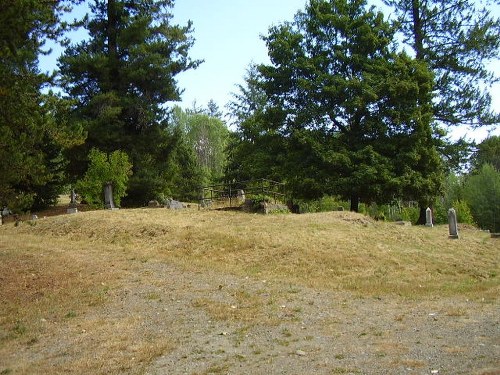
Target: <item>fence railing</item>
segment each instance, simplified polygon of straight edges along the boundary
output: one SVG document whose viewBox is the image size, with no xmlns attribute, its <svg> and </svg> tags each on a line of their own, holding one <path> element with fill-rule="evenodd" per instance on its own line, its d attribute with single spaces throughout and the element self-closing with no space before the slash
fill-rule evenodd
<svg viewBox="0 0 500 375">
<path fill-rule="evenodd" d="M 285 199 L 285 184 L 276 181 L 264 179 L 251 180 L 206 186 L 201 188 L 200 203 L 200 208 L 221 208 L 238 207 L 242 205 L 247 199 L 251 199 L 258 195 L 269 197 L 276 203 L 280 202 L 284 203 Z"/>
</svg>

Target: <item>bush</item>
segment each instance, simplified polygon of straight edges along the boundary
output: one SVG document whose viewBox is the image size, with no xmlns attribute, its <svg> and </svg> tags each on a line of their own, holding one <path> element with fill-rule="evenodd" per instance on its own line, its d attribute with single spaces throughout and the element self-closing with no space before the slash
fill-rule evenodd
<svg viewBox="0 0 500 375">
<path fill-rule="evenodd" d="M 104 207 L 104 187 L 107 183 L 111 183 L 113 187 L 113 197 L 115 205 L 120 206 L 121 200 L 126 194 L 127 185 L 131 172 L 132 167 L 127 154 L 119 150 L 115 151 L 109 155 L 96 149 L 92 149 L 89 154 L 89 167 L 83 179 L 77 182 L 77 190 L 83 199 L 90 205 L 94 207 Z"/>
<path fill-rule="evenodd" d="M 495 232 L 500 232 L 500 172 L 496 170 L 491 164 L 486 164 L 481 167 L 478 173 L 468 177 L 465 184 L 464 191 L 464 195 L 469 207 L 475 222 L 483 229 L 488 229 Z"/>
<path fill-rule="evenodd" d="M 420 212 L 418 207 L 403 207 L 401 210 L 401 220 L 406 221 L 413 223 L 416 223 L 418 220 Z"/>
<path fill-rule="evenodd" d="M 321 198 L 314 200 L 305 200 L 293 201 L 298 204 L 300 208 L 300 213 L 308 213 L 323 212 L 336 211 L 341 207 L 345 210 L 350 210 L 350 205 L 348 201 L 342 201 L 339 197 L 333 196 L 325 196 Z"/>
</svg>

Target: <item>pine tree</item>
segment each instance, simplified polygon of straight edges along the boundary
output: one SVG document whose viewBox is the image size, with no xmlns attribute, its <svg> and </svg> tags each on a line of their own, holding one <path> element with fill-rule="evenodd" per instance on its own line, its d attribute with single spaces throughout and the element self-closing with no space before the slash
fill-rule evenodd
<svg viewBox="0 0 500 375">
<path fill-rule="evenodd" d="M 168 128 L 166 102 L 179 100 L 181 94 L 176 84 L 175 76 L 181 72 L 195 67 L 201 62 L 191 60 L 187 53 L 193 43 L 191 23 L 183 27 L 172 24 L 172 16 L 170 12 L 173 2 L 169 0 L 160 1 L 142 0 L 133 2 L 116 0 L 96 0 L 90 7 L 91 13 L 83 22 L 91 38 L 69 47 L 60 61 L 61 81 L 69 96 L 76 100 L 80 118 L 88 121 L 88 139 L 83 147 L 73 152 L 74 157 L 72 169 L 75 178 L 83 174 L 86 156 L 92 147 L 107 152 L 122 150 L 128 154 L 133 165 L 133 174 L 130 180 L 129 193 L 123 204 L 142 204 L 161 195 L 175 195 L 179 197 L 189 192 L 175 188 L 189 184 L 172 182 L 184 174 L 183 169 L 190 166 L 178 164 L 193 157 L 182 145 L 181 135 Z M 193 181 L 192 190 L 197 182 Z"/>
<path fill-rule="evenodd" d="M 394 8 L 398 17 L 399 29 L 404 36 L 405 43 L 412 48 L 417 59 L 427 62 L 435 77 L 435 89 L 437 95 L 434 101 L 433 112 L 436 120 L 446 125 L 459 125 L 486 126 L 500 123 L 500 114 L 492 112 L 491 97 L 487 90 L 490 85 L 498 79 L 488 70 L 487 63 L 497 61 L 500 54 L 500 19 L 492 15 L 492 8 L 480 7 L 476 1 L 470 0 L 383 0 L 386 4 Z"/>
<path fill-rule="evenodd" d="M 272 27 L 265 38 L 272 64 L 259 66 L 263 89 L 269 101 L 263 112 L 264 121 L 253 121 L 261 142 L 266 139 L 265 148 L 275 160 L 270 169 L 278 170 L 298 197 L 310 197 L 326 193 L 339 194 L 351 200 L 351 209 L 357 212 L 359 202 L 386 202 L 394 197 L 406 194 L 413 199 L 426 200 L 440 189 L 440 163 L 432 136 L 430 104 L 432 83 L 432 77 L 425 64 L 393 50 L 393 30 L 380 13 L 367 9 L 365 0 L 311 0 L 305 10 L 297 14 L 294 22 Z"/>
<path fill-rule="evenodd" d="M 63 150 L 68 147 L 82 141 L 83 135 L 79 123 L 70 121 L 68 103 L 51 94 L 42 94 L 41 89 L 52 79 L 38 70 L 38 54 L 46 53 L 43 42 L 47 39 L 58 39 L 61 35 L 62 29 L 61 16 L 71 2 L 48 2 L 13 0 L 0 4 L 0 201 L 0 205 L 8 205 L 12 208 L 21 211 L 40 208 L 55 202 L 65 182 Z"/>
</svg>

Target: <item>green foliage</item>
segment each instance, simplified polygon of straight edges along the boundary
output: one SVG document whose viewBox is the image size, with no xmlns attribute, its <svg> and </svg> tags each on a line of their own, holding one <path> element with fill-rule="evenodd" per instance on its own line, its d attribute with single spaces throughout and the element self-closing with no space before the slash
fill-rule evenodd
<svg viewBox="0 0 500 375">
<path fill-rule="evenodd" d="M 493 2 L 488 2 L 481 8 L 484 3 L 471 0 L 383 0 L 394 9 L 398 18 L 397 26 L 404 36 L 404 40 L 414 51 L 417 59 L 426 62 L 434 74 L 435 89 L 437 96 L 433 104 L 433 112 L 436 120 L 451 125 L 463 124 L 479 126 L 499 123 L 500 115 L 491 111 L 491 98 L 487 89 L 497 78 L 488 70 L 487 65 L 492 61 L 498 61 L 500 42 L 500 19 L 493 12 Z"/>
<path fill-rule="evenodd" d="M 229 150 L 229 178 L 254 177 L 267 177 L 286 182 L 292 197 L 309 200 L 318 199 L 324 195 L 339 195 L 345 200 L 351 200 L 351 210 L 359 211 L 359 202 L 386 203 L 396 196 L 428 202 L 439 192 L 442 177 L 441 164 L 434 137 L 435 129 L 431 127 L 431 104 L 432 76 L 424 63 L 416 61 L 403 53 L 395 54 L 392 44 L 394 31 L 381 14 L 367 8 L 365 0 L 311 0 L 304 11 L 298 13 L 294 21 L 270 28 L 265 40 L 271 61 L 271 65 L 261 65 L 249 72 L 246 81 L 231 106 L 238 128 Z"/>
<path fill-rule="evenodd" d="M 223 121 L 219 118 L 215 116 L 219 113 L 215 105 L 212 101 L 208 110 L 214 115 L 184 111 L 179 107 L 175 107 L 173 111 L 173 125 L 180 128 L 184 134 L 187 145 L 193 149 L 198 167 L 201 171 L 203 175 L 203 185 L 210 185 L 219 182 L 223 176 L 226 165 L 226 149 L 229 137 L 229 131 Z"/>
<path fill-rule="evenodd" d="M 500 171 L 500 136 L 490 136 L 477 145 L 477 149 L 474 154 L 472 158 L 472 170 L 480 170 L 483 165 L 487 163 L 491 164 L 497 171 Z"/>
<path fill-rule="evenodd" d="M 402 207 L 400 215 L 401 216 L 401 220 L 406 221 L 413 223 L 416 223 L 419 217 L 419 208 L 417 207 L 410 206 L 406 207 Z"/>
<path fill-rule="evenodd" d="M 90 34 L 88 39 L 68 47 L 59 62 L 62 85 L 71 98 L 76 101 L 76 114 L 80 120 L 87 120 L 88 137 L 85 144 L 72 151 L 70 170 L 73 178 L 77 179 L 84 174 L 86 156 L 91 148 L 96 148 L 108 153 L 118 149 L 127 153 L 133 165 L 133 174 L 129 182 L 128 195 L 123 201 L 124 205 L 142 205 L 162 195 L 180 198 L 193 193 L 194 185 L 198 184 L 196 165 L 192 163 L 193 155 L 185 146 L 186 141 L 168 122 L 168 111 L 164 103 L 181 99 L 175 76 L 184 71 L 197 67 L 200 62 L 189 59 L 188 52 L 193 43 L 191 22 L 184 26 L 174 25 L 170 11 L 174 2 L 169 0 L 149 1 L 96 0 L 90 7 L 91 13 L 81 22 Z"/>
<path fill-rule="evenodd" d="M 41 94 L 41 89 L 53 79 L 37 69 L 39 53 L 44 53 L 43 46 L 46 39 L 55 39 L 60 36 L 61 26 L 58 22 L 62 13 L 69 2 L 49 2 L 13 0 L 2 3 L 0 15 L 0 164 L 0 205 L 7 205 L 16 212 L 42 208 L 55 201 L 65 182 L 63 151 L 69 146 L 82 141 L 83 135 L 78 126 L 72 127 L 62 114 L 65 110 L 66 101 L 51 94 Z"/>
<path fill-rule="evenodd" d="M 294 203 L 298 205 L 300 209 L 300 213 L 326 212 L 335 211 L 339 210 L 340 207 L 345 210 L 348 210 L 350 206 L 349 202 L 340 200 L 340 197 L 332 196 L 323 196 L 322 198 L 314 200 L 295 200 Z"/>
<path fill-rule="evenodd" d="M 484 164 L 477 174 L 469 175 L 465 182 L 464 191 L 465 199 L 470 207 L 474 220 L 481 228 L 490 230 L 496 232 L 500 232 L 500 172 L 489 164 Z"/>
<path fill-rule="evenodd" d="M 450 204 L 445 204 L 445 201 L 438 199 L 433 207 L 433 218 L 435 224 L 448 224 L 448 211 L 450 208 L 454 208 L 456 212 L 457 216 L 457 221 L 460 223 L 474 225 L 475 223 L 474 219 L 469 206 L 467 202 L 463 200 L 455 200 L 449 203 Z"/>
<path fill-rule="evenodd" d="M 132 173 L 132 166 L 126 153 L 118 150 L 113 152 L 109 155 L 96 149 L 92 149 L 89 155 L 89 167 L 83 179 L 78 182 L 76 188 L 86 202 L 92 206 L 97 207 L 104 207 L 104 187 L 107 183 L 111 183 L 113 188 L 113 198 L 116 205 L 120 207 L 121 199 L 125 196 L 129 178 Z"/>
</svg>

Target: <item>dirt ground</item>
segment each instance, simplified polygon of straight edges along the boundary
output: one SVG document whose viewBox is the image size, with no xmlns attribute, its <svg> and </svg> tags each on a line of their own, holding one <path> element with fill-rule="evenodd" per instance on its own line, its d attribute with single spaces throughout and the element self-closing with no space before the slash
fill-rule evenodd
<svg viewBox="0 0 500 375">
<path fill-rule="evenodd" d="M 500 330 L 498 305 L 492 302 L 455 299 L 439 299 L 428 301 L 405 300 L 397 297 L 363 298 L 344 292 L 320 291 L 278 282 L 206 272 L 189 272 L 164 263 L 137 260 L 131 268 L 122 270 L 121 282 L 107 291 L 107 302 L 50 330 L 51 334 L 0 360 L 0 373 L 39 373 L 40 364 L 49 359 L 55 373 L 81 373 L 83 360 L 91 373 L 150 374 L 396 374 L 500 374 Z M 136 342 L 160 346 L 150 360 L 133 364 L 134 347 L 112 346 L 99 331 L 103 327 L 115 326 L 114 342 L 128 323 L 136 326 Z M 109 364 L 95 368 L 92 363 L 91 352 L 95 355 L 109 355 Z M 166 337 L 167 343 L 158 344 Z"/>
<path fill-rule="evenodd" d="M 374 264 L 383 268 L 429 256 L 418 264 L 405 264 L 405 273 L 394 273 L 389 279 L 415 271 L 416 289 L 434 290 L 428 283 L 439 282 L 439 290 L 454 280 L 488 280 L 483 274 L 496 275 L 498 260 L 495 244 L 488 238 L 473 232 L 465 232 L 459 249 L 440 238 L 441 229 L 404 228 L 366 223 L 366 218 L 356 217 L 359 222 L 333 214 L 304 217 L 289 216 L 269 217 L 167 212 L 159 210 L 115 211 L 40 220 L 37 224 L 5 225 L 0 229 L 0 332 L 0 374 L 148 374 L 399 374 L 500 375 L 500 308 L 493 281 L 490 288 L 462 294 L 455 286 L 451 294 L 432 292 L 410 294 L 391 292 L 379 287 L 380 295 L 369 293 L 363 283 L 352 277 L 363 289 L 358 293 L 347 285 L 339 286 L 329 273 L 321 283 L 304 283 L 303 278 L 320 270 L 319 258 L 329 262 L 328 267 L 343 259 L 343 269 L 349 268 L 349 257 L 380 257 Z M 418 258 L 398 258 L 395 250 L 419 240 L 424 243 L 410 249 Z M 308 242 L 313 239 L 318 247 L 313 268 L 305 266 Z M 254 257 L 261 270 L 254 270 L 251 262 L 236 269 L 238 257 Z M 248 232 L 247 238 L 228 237 L 224 229 L 229 226 L 236 232 Z M 439 257 L 431 258 L 430 243 L 451 247 L 439 249 Z M 435 276 L 438 272 L 458 274 L 456 279 Z M 355 250 L 352 232 L 365 234 L 356 238 L 360 248 Z M 385 241 L 373 245 L 368 253 L 364 248 L 374 241 Z M 341 241 L 347 241 L 346 250 L 342 254 Z M 386 237 L 380 238 L 379 228 L 383 228 Z M 226 253 L 222 261 L 212 257 Z M 292 266 L 277 269 L 286 261 Z M 362 276 L 362 268 L 351 271 Z M 476 278 L 459 278 L 462 273 Z M 279 259 L 276 254 L 290 255 Z M 394 237 L 392 246 L 388 234 Z"/>
</svg>

